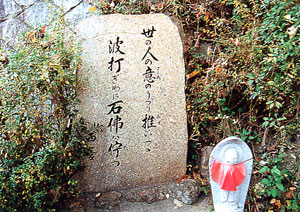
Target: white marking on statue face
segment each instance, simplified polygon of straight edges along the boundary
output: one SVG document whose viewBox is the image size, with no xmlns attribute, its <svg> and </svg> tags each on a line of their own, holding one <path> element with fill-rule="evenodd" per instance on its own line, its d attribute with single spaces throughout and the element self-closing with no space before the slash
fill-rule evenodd
<svg viewBox="0 0 300 212">
<path fill-rule="evenodd" d="M 226 150 L 225 155 L 225 161 L 230 164 L 237 164 L 238 162 L 238 154 L 236 149 L 234 148 L 228 148 L 230 149 Z"/>
</svg>

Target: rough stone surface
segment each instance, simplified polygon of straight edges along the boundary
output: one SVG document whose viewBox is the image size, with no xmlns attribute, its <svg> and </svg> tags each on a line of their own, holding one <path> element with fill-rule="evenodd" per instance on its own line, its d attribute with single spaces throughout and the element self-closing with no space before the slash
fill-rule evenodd
<svg viewBox="0 0 300 212">
<path fill-rule="evenodd" d="M 149 204 L 162 200 L 163 200 L 169 197 L 171 193 L 172 192 L 170 188 L 173 187 L 168 184 L 163 184 L 165 185 L 160 185 L 152 187 L 148 187 L 133 189 L 130 190 L 125 192 L 124 197 L 125 200 L 132 202 L 146 202 Z"/>
<path fill-rule="evenodd" d="M 69 28 L 71 28 L 83 19 L 91 15 L 89 8 L 90 6 L 87 1 L 83 0 L 55 0 L 51 1 L 35 0 L 0 0 L 0 28 L 1 46 L 8 48 L 10 48 L 13 46 L 15 38 L 21 33 L 26 30 L 30 30 L 39 26 L 48 25 L 50 20 L 55 16 L 55 17 L 59 14 L 64 16 Z"/>
<path fill-rule="evenodd" d="M 96 193 L 92 197 L 78 205 L 77 202 L 71 205 L 72 207 L 70 208 L 66 206 L 61 208 L 56 211 L 61 212 L 117 212 L 208 212 L 213 211 L 213 207 L 210 198 L 204 196 L 200 197 L 196 203 L 191 205 L 187 205 L 171 197 L 167 199 L 156 202 L 149 204 L 145 202 L 133 202 L 127 201 L 121 198 L 120 204 L 115 205 L 108 209 L 98 208 L 94 208 L 94 200 Z"/>
<path fill-rule="evenodd" d="M 201 186 L 200 182 L 197 181 L 192 179 L 188 179 L 186 180 L 181 182 L 175 186 L 174 193 L 175 199 L 176 199 L 184 203 L 189 205 L 197 202 L 198 199 L 201 191 Z"/>
<path fill-rule="evenodd" d="M 213 147 L 211 146 L 205 146 L 207 147 L 203 147 L 201 151 L 201 164 L 200 162 L 199 166 L 201 169 L 201 174 L 206 178 L 204 179 L 209 179 L 209 157 L 213 149 Z"/>
<path fill-rule="evenodd" d="M 100 193 L 96 195 L 95 202 L 94 201 L 95 208 L 108 209 L 109 209 L 120 204 L 121 199 L 122 195 L 120 192 L 112 191 L 101 194 L 102 193 Z"/>
<path fill-rule="evenodd" d="M 252 171 L 253 159 L 252 153 L 250 149 L 245 142 L 238 138 L 234 137 L 230 137 L 223 140 L 215 146 L 211 154 L 210 161 L 209 160 L 210 168 L 210 179 L 215 212 L 229 212 L 227 211 L 236 212 L 244 212 L 244 206 L 247 194 L 251 176 Z M 215 160 L 220 162 L 224 164 L 239 164 L 244 161 L 246 172 L 245 178 L 240 185 L 236 187 L 237 191 L 230 191 L 225 189 L 221 189 L 221 185 L 220 185 L 212 179 L 212 165 Z M 222 170 L 220 176 L 224 176 L 224 182 L 233 182 L 229 179 L 232 173 L 237 173 L 231 169 L 230 174 L 226 172 L 228 166 Z"/>
<path fill-rule="evenodd" d="M 85 173 L 83 182 L 89 182 L 82 186 L 85 191 L 101 191 L 126 189 L 138 186 L 157 184 L 177 179 L 185 174 L 187 149 L 187 135 L 184 86 L 185 88 L 185 74 L 182 43 L 177 28 L 172 22 L 169 17 L 161 14 L 143 15 L 135 15 L 129 16 L 116 14 L 89 18 L 83 21 L 78 28 L 82 37 L 83 61 L 83 70 L 81 79 L 85 79 L 83 83 L 81 111 L 89 122 L 96 123 L 103 126 L 94 144 L 96 154 L 93 162 L 89 163 Z"/>
<path fill-rule="evenodd" d="M 299 167 L 300 155 L 300 144 L 297 148 L 297 145 L 296 148 L 290 149 L 285 152 L 283 159 L 284 167 L 285 165 L 286 169 L 293 170 L 297 170 L 298 165 Z"/>
</svg>

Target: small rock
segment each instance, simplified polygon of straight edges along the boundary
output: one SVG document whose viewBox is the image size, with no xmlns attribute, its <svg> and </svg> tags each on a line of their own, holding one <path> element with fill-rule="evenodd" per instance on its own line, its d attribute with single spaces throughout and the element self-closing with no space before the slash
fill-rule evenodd
<svg viewBox="0 0 300 212">
<path fill-rule="evenodd" d="M 297 142 L 296 144 L 299 146 L 300 144 L 300 135 L 297 135 L 296 143 Z"/>
<path fill-rule="evenodd" d="M 184 203 L 189 205 L 197 202 L 201 190 L 200 189 L 201 187 L 200 182 L 197 181 L 193 179 L 188 179 L 182 182 L 181 182 L 175 186 L 174 193 L 175 199 L 176 199 Z"/>
<path fill-rule="evenodd" d="M 154 187 L 144 188 L 140 190 L 135 190 L 128 192 L 124 195 L 124 197 L 127 201 L 136 202 L 146 202 L 149 204 L 162 200 L 166 199 L 166 198 L 169 193 L 168 189 L 158 186 L 159 187 Z"/>
<path fill-rule="evenodd" d="M 201 152 L 202 158 L 201 156 L 201 161 L 198 165 L 200 168 L 201 166 L 201 174 L 202 174 L 204 178 L 209 179 L 209 157 L 213 149 L 213 146 L 206 146 L 208 147 L 204 147 Z"/>
<path fill-rule="evenodd" d="M 110 192 L 104 193 L 100 195 L 97 195 L 94 202 L 95 208 L 108 209 L 112 208 L 112 207 L 120 204 L 120 202 L 122 194 L 120 192 L 112 191 Z"/>
<path fill-rule="evenodd" d="M 174 209 L 177 209 L 183 206 L 183 203 L 180 201 L 176 199 L 174 199 L 173 203 L 176 205 Z"/>
</svg>

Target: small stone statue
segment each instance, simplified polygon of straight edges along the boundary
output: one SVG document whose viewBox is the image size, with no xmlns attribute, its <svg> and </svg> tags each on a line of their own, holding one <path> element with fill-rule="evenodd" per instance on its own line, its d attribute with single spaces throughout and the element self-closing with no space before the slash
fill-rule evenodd
<svg viewBox="0 0 300 212">
<path fill-rule="evenodd" d="M 214 204 L 215 212 L 244 212 L 244 203 L 246 198 L 250 180 L 252 170 L 252 166 L 253 162 L 252 155 L 250 148 L 241 139 L 234 137 L 229 137 L 218 144 L 213 150 L 211 154 L 210 161 L 210 178 L 212 189 Z"/>
</svg>

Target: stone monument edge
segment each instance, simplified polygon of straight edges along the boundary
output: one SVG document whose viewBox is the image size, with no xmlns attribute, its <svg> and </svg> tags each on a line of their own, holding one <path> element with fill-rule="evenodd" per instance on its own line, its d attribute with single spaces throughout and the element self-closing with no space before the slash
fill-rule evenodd
<svg viewBox="0 0 300 212">
<path fill-rule="evenodd" d="M 173 24 L 177 31 L 178 31 L 181 43 L 180 43 L 182 55 L 180 55 L 181 61 L 182 59 L 182 64 L 179 66 L 183 65 L 183 67 L 182 67 L 185 73 L 184 49 L 184 35 L 182 27 L 180 23 L 176 21 L 176 18 L 172 18 L 172 17 L 162 13 L 157 13 L 155 14 L 151 14 L 153 15 L 166 18 Z M 187 157 L 187 145 L 188 141 L 187 124 L 187 116 L 185 116 L 184 119 L 185 130 L 184 141 L 182 141 L 180 145 L 183 145 L 183 142 L 186 146 L 185 149 L 185 153 L 182 157 L 188 158 Z M 166 186 L 170 185 L 167 183 L 176 184 L 175 179 L 171 179 L 171 180 L 164 182 L 160 182 L 157 184 L 147 185 L 154 188 L 157 187 Z M 88 17 L 80 22 L 78 28 L 77 26 L 77 30 L 80 26 L 80 24 L 83 24 L 87 22 L 85 21 L 96 20 L 100 20 L 98 19 L 102 16 L 103 17 L 108 16 L 110 15 L 104 15 L 98 16 L 100 15 L 94 15 L 96 16 L 92 16 Z M 139 186 L 139 187 L 121 190 L 119 192 L 123 193 L 128 190 L 139 189 L 143 190 L 145 186 Z M 90 37 L 86 38 L 80 36 L 79 43 L 80 44 L 86 40 L 90 39 Z M 184 101 L 184 105 L 182 105 L 182 106 L 186 112 L 186 98 L 184 89 L 183 88 L 184 96 L 185 96 Z M 111 14 L 114 16 L 127 16 L 129 15 L 119 14 Z M 137 14 L 135 15 L 131 15 L 134 16 L 146 16 L 149 14 Z M 112 189 L 111 191 L 116 191 L 116 189 Z M 183 80 L 185 85 L 185 77 Z M 183 172 L 186 172 L 186 168 L 185 166 L 185 171 Z M 166 190 L 169 187 L 165 187 Z M 86 183 L 88 182 L 83 182 Z M 85 192 L 88 193 L 90 192 Z"/>
</svg>

